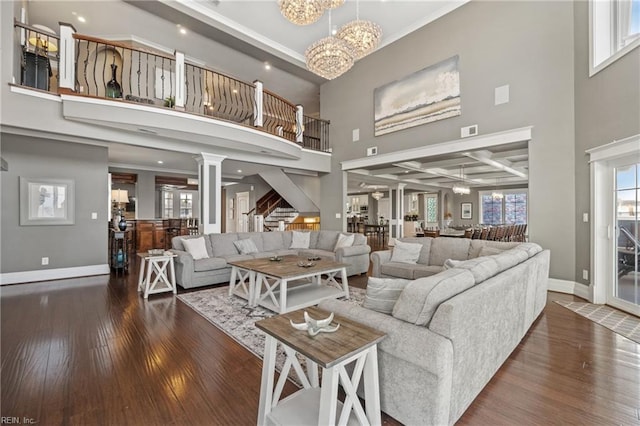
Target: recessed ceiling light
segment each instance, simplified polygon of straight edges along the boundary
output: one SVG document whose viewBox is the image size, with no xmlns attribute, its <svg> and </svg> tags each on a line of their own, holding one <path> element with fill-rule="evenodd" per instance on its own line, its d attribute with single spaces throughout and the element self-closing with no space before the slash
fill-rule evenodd
<svg viewBox="0 0 640 426">
<path fill-rule="evenodd" d="M 238 168 L 237 173 L 242 173 L 242 171 L 243 170 L 239 169 Z"/>
<path fill-rule="evenodd" d="M 187 30 L 184 28 L 180 28 L 179 32 L 184 35 L 188 34 L 187 33 Z"/>
<path fill-rule="evenodd" d="M 238 91 L 237 89 L 233 89 L 232 91 L 234 94 L 239 92 Z"/>
<path fill-rule="evenodd" d="M 269 70 L 271 69 L 271 65 L 269 63 L 265 63 L 264 66 L 265 70 Z"/>
<path fill-rule="evenodd" d="M 86 19 L 82 16 L 77 16 L 77 20 L 82 23 L 85 23 L 86 21 Z"/>
<path fill-rule="evenodd" d="M 162 164 L 165 163 L 161 160 L 158 160 L 157 162 L 158 164 Z"/>
<path fill-rule="evenodd" d="M 73 11 L 71 12 L 73 16 L 74 14 L 74 16 L 77 15 L 77 12 Z"/>
</svg>

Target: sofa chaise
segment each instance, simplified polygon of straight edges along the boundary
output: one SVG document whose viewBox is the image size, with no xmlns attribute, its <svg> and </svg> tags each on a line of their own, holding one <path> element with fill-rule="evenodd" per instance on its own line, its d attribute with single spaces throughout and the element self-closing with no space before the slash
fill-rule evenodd
<svg viewBox="0 0 640 426">
<path fill-rule="evenodd" d="M 366 324 L 388 334 L 378 346 L 381 410 L 407 425 L 450 425 L 456 422 L 516 347 L 546 305 L 550 252 L 533 243 L 491 243 L 495 255 L 479 256 L 482 247 L 469 239 L 438 238 L 427 242 L 419 248 L 422 259 L 442 259 L 439 272 L 416 279 L 390 278 L 370 278 L 364 303 L 360 306 L 337 300 L 322 301 L 321 308 Z M 392 257 L 389 253 L 373 252 L 372 258 L 378 258 L 378 268 L 389 263 Z M 457 255 L 465 259 L 454 260 L 447 256 Z M 424 264 L 411 271 L 424 271 Z"/>
<path fill-rule="evenodd" d="M 309 232 L 287 231 L 232 233 L 216 233 L 193 236 L 180 236 L 172 238 L 172 252 L 176 254 L 175 263 L 176 283 L 185 289 L 228 282 L 231 274 L 231 266 L 226 262 L 255 258 L 290 255 L 308 256 L 316 256 L 342 262 L 349 265 L 346 269 L 348 276 L 365 273 L 368 271 L 371 248 L 367 245 L 366 238 L 360 234 L 341 233 L 337 231 L 322 230 Z M 196 260 L 193 255 L 187 251 L 184 240 L 203 238 L 206 252 Z M 348 243 L 338 246 L 340 235 Z M 246 250 L 244 246 L 250 246 L 251 250 Z"/>
</svg>

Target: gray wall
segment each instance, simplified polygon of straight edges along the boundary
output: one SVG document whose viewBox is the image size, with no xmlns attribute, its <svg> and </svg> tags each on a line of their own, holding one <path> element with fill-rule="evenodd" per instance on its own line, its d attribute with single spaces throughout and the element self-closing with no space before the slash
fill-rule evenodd
<svg viewBox="0 0 640 426">
<path fill-rule="evenodd" d="M 519 2 L 470 2 L 427 26 L 361 60 L 345 75 L 321 86 L 321 117 L 331 120 L 331 138 L 333 150 L 333 172 L 322 180 L 323 229 L 342 229 L 344 223 L 335 217 L 335 212 L 340 212 L 343 201 L 336 191 L 343 186 L 343 174 L 340 170 L 340 161 L 364 157 L 367 147 L 374 146 L 382 153 L 458 139 L 461 126 L 478 124 L 480 134 L 484 134 L 533 125 L 533 137 L 530 143 L 530 239 L 552 250 L 551 277 L 573 281 L 575 276 L 575 204 L 574 153 L 573 5 L 569 2 Z M 373 92 L 376 88 L 445 59 L 459 54 L 462 107 L 461 116 L 377 137 L 373 137 Z M 494 107 L 494 89 L 509 83 L 511 102 Z M 360 129 L 360 142 L 351 142 L 352 131 L 355 127 Z"/>
<path fill-rule="evenodd" d="M 576 135 L 575 152 L 576 197 L 575 234 L 576 259 L 575 270 L 576 281 L 587 284 L 582 278 L 582 268 L 591 271 L 590 260 L 590 224 L 582 222 L 582 212 L 590 212 L 590 181 L 587 149 L 602 145 L 640 133 L 640 49 L 637 48 L 589 79 L 588 52 L 588 2 L 575 2 L 574 7 L 575 61 L 575 130 Z"/>
<path fill-rule="evenodd" d="M 1 223 L 2 230 L 0 268 L 2 273 L 106 264 L 108 244 L 107 222 L 108 202 L 107 148 L 11 135 L 2 133 L 2 157 L 9 163 L 9 170 L 1 173 Z M 19 180 L 20 176 L 75 179 L 75 224 L 52 226 L 19 226 Z M 41 266 L 41 257 L 50 257 L 49 266 Z M 91 219 L 92 211 L 98 214 L 96 221 Z"/>
</svg>

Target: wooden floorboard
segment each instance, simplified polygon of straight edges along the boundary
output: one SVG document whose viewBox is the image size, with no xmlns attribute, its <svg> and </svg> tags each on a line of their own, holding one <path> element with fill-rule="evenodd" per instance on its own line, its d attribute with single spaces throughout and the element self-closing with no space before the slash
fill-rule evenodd
<svg viewBox="0 0 640 426">
<path fill-rule="evenodd" d="M 145 302 L 136 291 L 137 277 L 134 270 L 124 277 L 105 277 L 97 284 L 95 278 L 26 284 L 3 289 L 0 301 L 1 328 L 0 415 L 6 417 L 26 417 L 45 425 L 249 425 L 256 424 L 262 361 L 170 294 L 153 295 Z M 554 300 L 580 300 L 573 296 L 549 292 L 547 305 L 524 339 L 459 420 L 458 425 L 538 425 L 542 424 L 621 425 L 640 424 L 640 345 L 635 343 L 556 304 Z M 350 285 L 365 287 L 367 276 L 351 277 Z M 285 389 L 285 396 L 297 389 L 290 382 Z M 385 424 L 399 424 L 391 418 L 382 416 Z M 60 285 L 73 288 L 51 289 Z"/>
</svg>

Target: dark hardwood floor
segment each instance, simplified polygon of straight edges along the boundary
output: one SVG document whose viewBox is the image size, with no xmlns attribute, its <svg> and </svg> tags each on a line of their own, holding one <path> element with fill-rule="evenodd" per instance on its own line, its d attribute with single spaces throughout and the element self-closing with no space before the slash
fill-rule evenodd
<svg viewBox="0 0 640 426">
<path fill-rule="evenodd" d="M 145 302 L 136 291 L 137 276 L 133 272 L 125 277 L 100 277 L 10 286 L 1 288 L 1 417 L 18 417 L 24 425 L 26 418 L 43 425 L 73 424 L 78 425 L 250 425 L 256 423 L 262 362 L 258 358 L 170 294 L 153 295 Z M 521 343 L 459 421 L 460 425 L 519 425 L 536 424 L 629 425 L 640 424 L 640 346 L 554 303 L 558 299 L 579 300 L 572 296 L 550 292 L 547 306 Z M 350 278 L 350 285 L 366 286 L 366 276 Z M 291 384 L 287 384 L 285 395 L 297 389 Z M 384 417 L 385 424 L 398 424 L 392 418 Z"/>
</svg>

